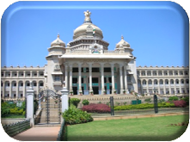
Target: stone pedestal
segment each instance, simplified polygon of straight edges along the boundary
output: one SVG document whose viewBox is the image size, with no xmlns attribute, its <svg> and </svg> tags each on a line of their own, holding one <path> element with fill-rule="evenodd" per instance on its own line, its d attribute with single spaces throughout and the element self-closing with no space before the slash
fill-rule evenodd
<svg viewBox="0 0 190 142">
<path fill-rule="evenodd" d="M 62 110 L 62 114 L 63 113 L 66 111 L 64 110 L 68 110 L 69 106 L 69 104 L 68 100 L 69 102 L 68 97 L 68 89 L 67 91 L 66 87 L 63 87 L 62 91 L 61 89 L 62 97 L 61 95 L 62 104 L 62 108 L 61 106 Z"/>
<path fill-rule="evenodd" d="M 30 123 L 31 127 L 34 126 L 34 91 L 31 87 L 28 91 L 27 89 L 27 97 L 26 95 L 27 98 L 26 105 L 27 103 L 26 108 L 26 118 L 29 119 L 30 119 Z"/>
</svg>

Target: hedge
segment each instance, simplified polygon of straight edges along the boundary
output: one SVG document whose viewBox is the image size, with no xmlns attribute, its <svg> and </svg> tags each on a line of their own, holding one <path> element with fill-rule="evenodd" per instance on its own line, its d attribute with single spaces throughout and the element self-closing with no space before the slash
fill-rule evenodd
<svg viewBox="0 0 190 142">
<path fill-rule="evenodd" d="M 130 105 L 116 106 L 114 106 L 114 110 L 124 110 L 139 109 L 143 109 L 154 108 L 154 104 L 145 103 L 145 104 Z M 168 103 L 164 102 L 162 103 L 158 103 L 158 107 L 174 107 L 176 106 L 172 103 Z"/>
</svg>

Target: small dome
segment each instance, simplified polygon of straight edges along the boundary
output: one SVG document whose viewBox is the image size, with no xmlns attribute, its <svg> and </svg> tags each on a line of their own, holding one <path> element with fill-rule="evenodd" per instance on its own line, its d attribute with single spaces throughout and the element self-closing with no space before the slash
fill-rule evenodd
<svg viewBox="0 0 190 142">
<path fill-rule="evenodd" d="M 126 47 L 130 47 L 130 44 L 124 40 L 124 37 L 122 35 L 121 40 L 121 41 L 116 44 L 116 48 Z"/>
<path fill-rule="evenodd" d="M 102 39 L 103 37 L 102 30 L 98 27 L 96 25 L 92 24 L 91 17 L 90 19 L 91 12 L 89 12 L 88 10 L 84 12 L 85 16 L 85 19 L 83 24 L 78 27 L 74 30 L 74 34 L 73 39 L 75 39 L 79 37 L 85 37 L 91 35 L 91 36 L 95 35 L 96 37 L 100 37 Z"/>
<path fill-rule="evenodd" d="M 51 46 L 56 45 L 61 45 L 65 47 L 65 43 L 60 39 L 60 35 L 58 33 L 57 37 L 58 38 L 51 43 Z"/>
</svg>

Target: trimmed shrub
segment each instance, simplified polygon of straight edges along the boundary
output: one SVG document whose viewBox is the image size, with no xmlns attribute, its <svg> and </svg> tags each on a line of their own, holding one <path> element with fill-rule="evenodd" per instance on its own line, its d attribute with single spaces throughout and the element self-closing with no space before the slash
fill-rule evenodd
<svg viewBox="0 0 190 142">
<path fill-rule="evenodd" d="M 89 105 L 89 101 L 87 100 L 83 100 L 82 103 L 84 105 Z"/>
<path fill-rule="evenodd" d="M 145 103 L 147 104 L 142 104 L 130 105 L 116 106 L 114 106 L 114 110 L 124 110 L 139 109 L 143 109 L 154 108 L 154 104 L 153 104 Z M 158 103 L 158 107 L 174 107 L 176 106 L 172 103 L 168 103 L 162 102 L 164 103 Z"/>
<path fill-rule="evenodd" d="M 174 105 L 177 107 L 185 107 L 187 105 L 186 101 L 182 100 L 177 100 L 179 101 L 174 101 Z"/>
<path fill-rule="evenodd" d="M 86 112 L 76 108 L 70 108 L 64 112 L 63 115 L 62 115 L 65 120 L 65 123 L 68 124 L 72 125 L 73 124 L 85 123 L 88 122 L 93 121 L 93 119 L 90 114 L 89 114 Z"/>
<path fill-rule="evenodd" d="M 178 97 L 176 96 L 171 96 L 173 97 L 169 97 L 169 101 L 174 101 L 178 100 Z"/>
<path fill-rule="evenodd" d="M 144 100 L 145 102 L 150 103 L 151 102 L 151 98 L 148 98 Z"/>
<path fill-rule="evenodd" d="M 80 99 L 76 98 L 71 98 L 70 100 L 70 104 L 72 104 L 76 106 L 76 109 L 80 101 Z"/>
<path fill-rule="evenodd" d="M 84 111 L 91 112 L 95 112 L 102 113 L 111 112 L 110 107 L 108 105 L 104 104 L 88 104 L 90 105 L 86 105 L 82 107 L 83 112 Z"/>
</svg>

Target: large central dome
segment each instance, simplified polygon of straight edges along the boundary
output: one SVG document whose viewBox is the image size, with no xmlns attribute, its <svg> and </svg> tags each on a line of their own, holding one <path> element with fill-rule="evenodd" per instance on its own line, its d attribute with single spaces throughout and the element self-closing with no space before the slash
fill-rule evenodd
<svg viewBox="0 0 190 142">
<path fill-rule="evenodd" d="M 89 12 L 88 9 L 85 13 L 84 11 L 85 18 L 84 23 L 78 27 L 74 30 L 74 34 L 73 39 L 75 39 L 85 37 L 89 38 L 92 37 L 97 37 L 102 39 L 103 37 L 103 36 L 102 32 L 100 28 L 93 24 L 92 25 L 91 17 L 90 19 L 91 12 Z"/>
</svg>

